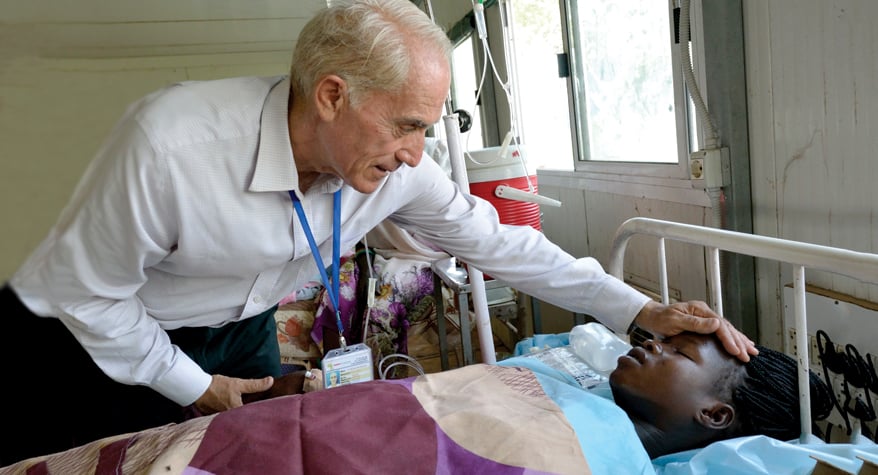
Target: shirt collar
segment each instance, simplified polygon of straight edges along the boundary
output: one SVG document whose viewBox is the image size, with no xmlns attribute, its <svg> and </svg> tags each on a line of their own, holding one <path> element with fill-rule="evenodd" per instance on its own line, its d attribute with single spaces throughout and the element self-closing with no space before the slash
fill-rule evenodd
<svg viewBox="0 0 878 475">
<path fill-rule="evenodd" d="M 248 190 L 256 192 L 298 190 L 298 174 L 294 159 L 289 136 L 288 113 L 288 104 L 290 89 L 290 80 L 288 75 L 274 85 L 266 98 L 262 112 L 259 145 L 256 157 L 256 168 Z M 341 188 L 343 181 L 333 176 L 321 176 L 311 188 L 319 192 L 331 193 Z"/>
</svg>

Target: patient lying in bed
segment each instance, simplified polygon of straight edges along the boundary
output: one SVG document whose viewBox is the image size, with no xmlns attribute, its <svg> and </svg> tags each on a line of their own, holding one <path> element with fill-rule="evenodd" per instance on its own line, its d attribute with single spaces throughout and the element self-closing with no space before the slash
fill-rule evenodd
<svg viewBox="0 0 878 475">
<path fill-rule="evenodd" d="M 648 340 L 618 359 L 618 367 L 610 374 L 609 385 L 614 402 L 625 411 L 633 423 L 639 437 L 651 458 L 674 452 L 703 447 L 715 441 L 750 435 L 765 435 L 784 441 L 797 438 L 800 434 L 799 400 L 796 361 L 788 355 L 760 346 L 760 354 L 746 364 L 725 352 L 715 335 L 684 333 L 660 341 Z M 810 377 L 812 421 L 817 421 L 827 418 L 833 406 L 829 390 L 819 376 L 811 372 Z M 281 378 L 269 394 L 273 397 L 301 387 L 301 375 L 293 375 L 294 383 Z M 517 357 L 498 363 L 503 366 L 518 366 L 527 361 Z"/>
<path fill-rule="evenodd" d="M 660 341 L 648 340 L 619 359 L 617 369 L 609 376 L 613 399 L 628 415 L 634 423 L 639 436 L 651 458 L 669 453 L 703 447 L 712 442 L 736 437 L 761 434 L 785 441 L 797 438 L 800 434 L 799 404 L 796 361 L 790 356 L 759 346 L 760 354 L 745 364 L 725 352 L 715 336 L 685 333 Z M 832 400 L 827 387 L 812 371 L 810 377 L 812 420 L 822 420 L 828 416 L 832 408 Z"/>
<path fill-rule="evenodd" d="M 622 357 L 609 382 L 615 403 L 584 390 L 570 378 L 533 358 L 515 357 L 493 365 L 478 365 L 402 380 L 372 381 L 298 395 L 276 397 L 210 416 L 100 441 L 50 457 L 19 463 L 8 473 L 21 473 L 37 464 L 41 473 L 101 473 L 100 467 L 120 468 L 122 474 L 159 466 L 162 473 L 344 473 L 354 470 L 370 473 L 519 473 L 530 471 L 546 473 L 655 473 L 649 458 L 740 435 L 763 433 L 786 439 L 799 435 L 795 366 L 789 357 L 766 349 L 745 365 L 726 355 L 714 336 L 684 334 L 659 342 L 649 341 Z M 811 378 L 816 419 L 822 416 L 824 407 L 819 378 Z M 301 374 L 298 380 L 271 395 L 300 390 Z M 280 378 L 277 387 L 290 382 Z"/>
</svg>

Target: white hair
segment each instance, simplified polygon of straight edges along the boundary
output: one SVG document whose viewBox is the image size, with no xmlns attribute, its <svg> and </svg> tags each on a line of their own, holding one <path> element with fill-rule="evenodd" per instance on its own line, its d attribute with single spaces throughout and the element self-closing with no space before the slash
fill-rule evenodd
<svg viewBox="0 0 878 475">
<path fill-rule="evenodd" d="M 301 31 L 294 50 L 291 69 L 293 91 L 307 97 L 311 95 L 317 82 L 328 74 L 338 75 L 347 83 L 351 104 L 356 105 L 367 94 L 374 91 L 397 92 L 403 88 L 410 73 L 415 44 L 434 49 L 450 62 L 452 46 L 445 32 L 422 11 L 408 0 L 344 0 L 332 2 L 331 6 L 319 12 Z"/>
</svg>

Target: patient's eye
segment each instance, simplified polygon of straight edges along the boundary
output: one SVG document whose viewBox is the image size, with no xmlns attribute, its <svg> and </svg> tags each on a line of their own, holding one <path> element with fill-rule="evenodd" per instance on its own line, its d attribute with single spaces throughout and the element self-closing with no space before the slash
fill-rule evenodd
<svg viewBox="0 0 878 475">
<path fill-rule="evenodd" d="M 690 360 L 695 361 L 692 355 L 691 349 L 686 347 L 685 345 L 670 345 L 666 344 L 665 346 L 672 349 L 673 352 L 682 356 Z"/>
</svg>

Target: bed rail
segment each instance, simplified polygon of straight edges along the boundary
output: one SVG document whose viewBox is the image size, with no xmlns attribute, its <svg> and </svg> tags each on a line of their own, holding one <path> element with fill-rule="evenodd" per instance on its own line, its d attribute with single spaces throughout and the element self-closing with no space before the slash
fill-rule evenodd
<svg viewBox="0 0 878 475">
<path fill-rule="evenodd" d="M 665 243 L 667 239 L 703 246 L 708 252 L 708 286 L 714 310 L 722 315 L 722 303 L 719 258 L 719 250 L 772 260 L 793 266 L 794 302 L 800 405 L 801 427 L 801 440 L 806 442 L 811 436 L 810 394 L 808 380 L 809 361 L 805 297 L 805 268 L 830 272 L 850 277 L 868 283 L 878 283 L 878 254 L 864 253 L 832 247 L 700 226 L 646 218 L 636 217 L 625 221 L 616 232 L 611 251 L 608 268 L 610 274 L 623 280 L 624 257 L 629 240 L 637 234 L 658 237 L 659 274 L 662 302 L 669 303 Z"/>
</svg>

